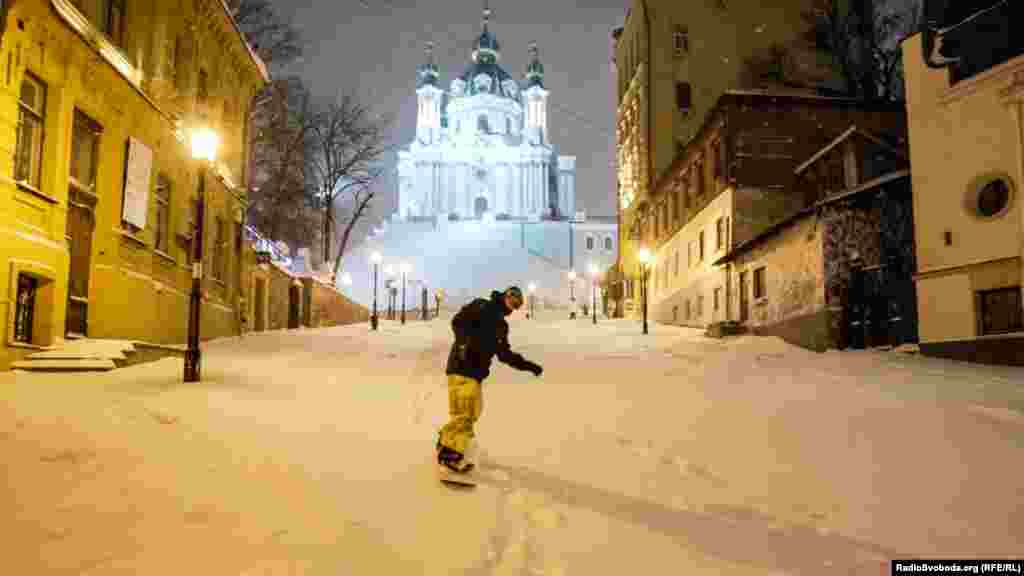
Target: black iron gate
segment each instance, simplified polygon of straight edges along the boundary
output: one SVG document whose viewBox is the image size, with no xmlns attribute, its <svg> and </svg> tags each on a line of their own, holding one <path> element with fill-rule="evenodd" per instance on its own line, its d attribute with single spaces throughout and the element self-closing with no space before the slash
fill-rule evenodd
<svg viewBox="0 0 1024 576">
<path fill-rule="evenodd" d="M 916 342 L 916 308 L 913 281 L 896 259 L 891 259 L 888 266 L 861 267 L 852 269 L 849 287 L 849 302 L 846 328 L 851 348 L 859 349 L 883 346 L 897 346 L 909 342 Z"/>
</svg>

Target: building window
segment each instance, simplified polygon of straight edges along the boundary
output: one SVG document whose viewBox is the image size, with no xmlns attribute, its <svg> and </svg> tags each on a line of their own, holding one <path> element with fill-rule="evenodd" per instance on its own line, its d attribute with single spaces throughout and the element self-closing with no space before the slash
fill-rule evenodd
<svg viewBox="0 0 1024 576">
<path fill-rule="evenodd" d="M 506 133 L 508 134 L 512 134 L 512 123 L 510 118 L 506 117 Z"/>
<path fill-rule="evenodd" d="M 982 335 L 1015 332 L 1024 330 L 1024 323 L 1022 317 L 1021 290 L 1020 286 L 978 292 L 980 319 L 980 331 Z"/>
<path fill-rule="evenodd" d="M 685 302 L 685 320 L 689 321 L 691 319 L 692 313 L 691 307 L 691 303 L 689 299 L 688 298 Z"/>
<path fill-rule="evenodd" d="M 675 57 L 680 58 L 688 54 L 689 50 L 689 45 L 688 28 L 681 26 L 676 26 L 675 30 L 673 33 L 673 46 Z"/>
<path fill-rule="evenodd" d="M 674 253 L 674 275 L 678 277 L 679 271 L 679 253 L 677 249 Z"/>
<path fill-rule="evenodd" d="M 604 249 L 609 252 L 613 251 L 613 241 L 611 237 L 612 236 L 606 236 L 604 240 Z"/>
<path fill-rule="evenodd" d="M 700 197 L 704 195 L 705 191 L 705 166 L 703 158 L 699 158 L 695 164 L 695 176 L 697 196 Z"/>
<path fill-rule="evenodd" d="M 701 319 L 703 316 L 703 308 L 704 310 L 703 301 L 703 295 L 699 295 L 697 298 L 697 304 L 696 308 L 695 315 L 697 319 Z"/>
<path fill-rule="evenodd" d="M 703 229 L 699 231 L 698 250 L 698 261 L 703 263 L 704 257 L 705 233 Z"/>
<path fill-rule="evenodd" d="M 678 320 L 678 313 L 679 309 L 678 305 L 674 305 L 672 309 L 672 316 L 673 322 L 677 322 Z"/>
<path fill-rule="evenodd" d="M 236 257 L 240 256 L 242 252 L 243 242 L 243 228 L 241 223 L 235 223 L 235 235 L 234 248 Z"/>
<path fill-rule="evenodd" d="M 590 251 L 594 250 L 594 243 L 595 245 L 594 237 L 588 235 L 586 238 L 586 251 Z"/>
<path fill-rule="evenodd" d="M 105 24 L 104 31 L 114 44 L 124 49 L 125 41 L 124 35 L 125 29 L 125 0 L 105 0 Z"/>
<path fill-rule="evenodd" d="M 753 295 L 754 299 L 761 299 L 766 297 L 765 272 L 765 267 L 761 267 L 754 270 L 753 277 Z"/>
<path fill-rule="evenodd" d="M 713 310 L 717 312 L 720 309 L 721 287 L 716 287 L 713 292 Z"/>
<path fill-rule="evenodd" d="M 712 144 L 712 148 L 711 152 L 712 156 L 712 162 L 713 178 L 717 180 L 723 177 L 723 155 L 722 143 L 720 139 L 716 139 Z"/>
<path fill-rule="evenodd" d="M 36 189 L 41 189 L 41 170 L 43 147 L 46 98 L 46 85 L 30 74 L 26 73 L 20 88 L 18 124 L 14 163 L 14 178 Z"/>
<path fill-rule="evenodd" d="M 996 179 L 989 182 L 982 187 L 977 194 L 977 199 L 975 209 L 977 214 L 982 217 L 991 218 L 1004 214 L 1009 205 L 1011 194 L 1010 188 L 1007 182 L 1002 179 Z"/>
<path fill-rule="evenodd" d="M 156 207 L 155 230 L 155 249 L 160 252 L 166 254 L 170 251 L 168 247 L 170 232 L 170 212 L 169 208 L 170 204 L 171 186 L 167 176 L 163 174 L 159 174 L 156 181 L 155 198 Z"/>
<path fill-rule="evenodd" d="M 71 152 L 69 172 L 70 184 L 80 190 L 95 194 L 95 179 L 98 162 L 99 140 L 101 129 L 97 123 L 76 109 L 74 117 L 71 140 Z"/>
<path fill-rule="evenodd" d="M 199 102 L 206 102 L 209 96 L 208 89 L 208 75 L 205 69 L 200 69 L 198 76 L 197 89 L 196 94 Z"/>
<path fill-rule="evenodd" d="M 490 131 L 489 126 L 488 119 L 486 115 L 482 114 L 478 116 L 478 131 L 482 133 L 489 133 Z"/>
<path fill-rule="evenodd" d="M 215 236 L 213 262 L 213 277 L 217 280 L 223 281 L 225 274 L 226 262 L 225 253 L 226 239 L 224 219 L 218 216 L 215 220 Z"/>
<path fill-rule="evenodd" d="M 14 332 L 14 342 L 33 343 L 33 331 L 35 304 L 39 283 L 37 278 L 20 272 L 18 276 L 16 302 Z"/>
<path fill-rule="evenodd" d="M 716 250 L 721 250 L 724 245 L 724 219 L 719 217 L 716 221 Z"/>
<path fill-rule="evenodd" d="M 676 85 L 676 97 L 677 107 L 681 112 L 685 114 L 689 112 L 692 106 L 692 88 L 690 83 L 686 82 L 678 82 Z"/>
</svg>

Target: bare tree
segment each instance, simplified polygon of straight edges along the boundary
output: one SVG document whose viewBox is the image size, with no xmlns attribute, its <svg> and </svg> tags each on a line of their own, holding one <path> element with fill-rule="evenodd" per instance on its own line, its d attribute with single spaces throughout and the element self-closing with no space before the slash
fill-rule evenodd
<svg viewBox="0 0 1024 576">
<path fill-rule="evenodd" d="M 387 149 L 384 142 L 386 122 L 371 113 L 369 107 L 359 102 L 354 96 L 344 95 L 318 113 L 311 132 L 312 139 L 311 156 L 307 159 L 310 177 L 321 211 L 321 237 L 325 262 L 334 257 L 333 275 L 337 276 L 343 255 L 352 231 L 359 219 L 363 217 L 375 194 L 372 186 L 383 172 L 380 161 Z M 346 207 L 344 225 L 337 251 L 332 253 L 332 241 L 335 237 L 336 209 L 338 205 Z"/>
<path fill-rule="evenodd" d="M 247 220 L 272 239 L 283 241 L 294 249 L 308 245 L 317 232 L 315 203 L 306 180 L 306 169 L 312 141 L 311 136 L 315 117 L 311 109 L 309 92 L 299 79 L 293 77 L 274 81 L 264 91 L 253 112 L 251 137 L 252 183 Z"/>
<path fill-rule="evenodd" d="M 899 41 L 917 29 L 920 22 L 921 7 L 920 0 L 853 0 L 847 10 L 839 0 L 814 0 L 803 16 L 806 24 L 806 38 L 819 48 L 830 53 L 839 72 L 846 84 L 845 95 L 870 100 L 891 100 L 902 96 L 902 71 Z"/>
<path fill-rule="evenodd" d="M 250 44 L 257 52 L 263 60 L 278 68 L 293 62 L 301 56 L 304 48 L 300 33 L 291 23 L 283 19 L 274 7 L 272 0 L 234 0 L 232 7 L 234 19 Z"/>
</svg>

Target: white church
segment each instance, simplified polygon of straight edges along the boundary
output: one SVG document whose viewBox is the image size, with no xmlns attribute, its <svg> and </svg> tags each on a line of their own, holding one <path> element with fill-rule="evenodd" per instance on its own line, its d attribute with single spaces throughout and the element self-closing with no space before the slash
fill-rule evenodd
<svg viewBox="0 0 1024 576">
<path fill-rule="evenodd" d="M 544 71 L 536 44 L 529 46 L 530 61 L 520 82 L 501 67 L 500 45 L 489 27 L 490 11 L 485 7 L 482 31 L 474 44 L 471 61 L 446 92 L 429 43 L 426 62 L 418 67 L 416 89 L 418 108 L 415 140 L 397 154 L 398 208 L 389 221 L 382 223 L 368 238 L 343 258 L 342 290 L 361 303 L 373 306 L 373 254 L 379 254 L 377 297 L 381 315 L 386 304 L 385 283 L 397 281 L 400 287 L 402 264 L 406 266 L 406 307 L 419 308 L 425 288 L 433 307 L 435 290 L 444 291 L 447 305 L 456 305 L 511 284 L 533 287 L 538 306 L 561 307 L 588 305 L 595 295 L 591 271 L 604 272 L 614 262 L 618 241 L 615 218 L 589 218 L 577 209 L 575 194 L 575 156 L 559 156 L 549 137 Z"/>
</svg>

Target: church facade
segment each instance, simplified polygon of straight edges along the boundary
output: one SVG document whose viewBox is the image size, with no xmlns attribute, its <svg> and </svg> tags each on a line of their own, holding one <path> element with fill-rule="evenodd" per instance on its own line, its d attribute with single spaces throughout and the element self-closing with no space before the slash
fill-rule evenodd
<svg viewBox="0 0 1024 576">
<path fill-rule="evenodd" d="M 500 66 L 500 45 L 488 28 L 489 11 L 485 9 L 483 31 L 475 43 L 471 61 L 464 72 L 443 89 L 439 71 L 428 44 L 427 60 L 417 71 L 417 124 L 415 140 L 398 154 L 398 219 L 433 218 L 472 219 L 492 217 L 513 219 L 562 218 L 575 215 L 575 157 L 558 155 L 548 136 L 547 111 L 548 92 L 544 86 L 544 70 L 535 44 L 530 46 L 531 59 L 522 81 L 516 80 Z"/>
</svg>

